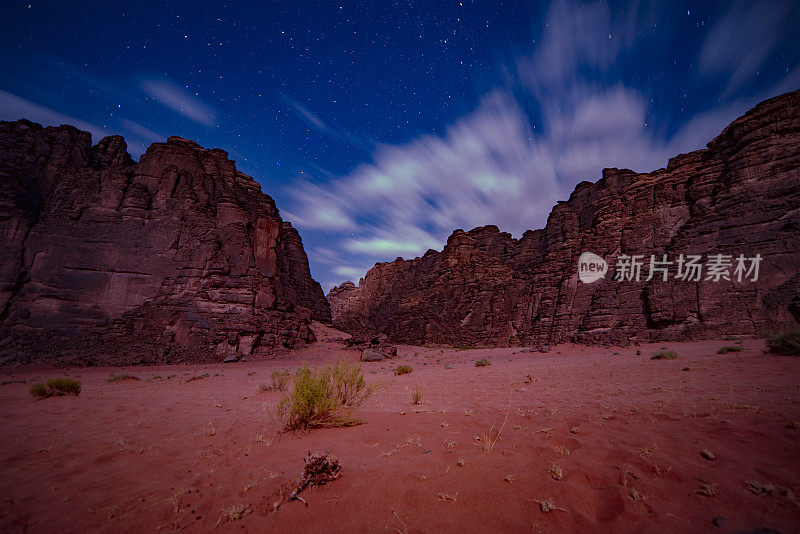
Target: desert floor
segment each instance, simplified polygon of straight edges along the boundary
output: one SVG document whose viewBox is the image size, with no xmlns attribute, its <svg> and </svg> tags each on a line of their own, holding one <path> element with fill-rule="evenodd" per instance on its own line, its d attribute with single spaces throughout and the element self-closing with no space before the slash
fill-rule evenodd
<svg viewBox="0 0 800 534">
<path fill-rule="evenodd" d="M 355 362 L 360 354 L 334 341 L 319 342 L 282 360 L 206 365 L 64 369 L 24 367 L 0 369 L 0 532 L 150 532 L 180 529 L 198 532 L 734 532 L 770 527 L 786 533 L 800 531 L 800 358 L 762 354 L 764 340 L 744 340 L 742 353 L 716 354 L 717 349 L 733 341 L 666 344 L 681 354 L 677 360 L 650 360 L 650 356 L 664 343 L 625 348 L 596 348 L 560 344 L 543 353 L 513 349 L 459 350 L 402 346 L 395 360 L 363 364 L 366 379 L 379 387 L 355 413 L 365 425 L 282 434 L 274 410 L 286 391 L 256 392 L 275 369 L 295 369 L 305 360 L 316 366 L 342 357 Z M 296 484 L 308 451 L 326 450 L 341 460 L 342 478 L 300 494 L 309 504 L 285 500 Z M 32 382 L 67 375 L 83 381 L 81 395 L 36 400 L 27 392 Z M 141 379 L 108 383 L 110 373 L 133 373 Z M 413 366 L 413 373 L 396 377 L 392 371 L 401 362 Z M 410 402 L 415 388 L 423 394 L 420 406 Z M 491 366 L 475 367 L 478 358 L 489 358 Z M 548 501 L 557 508 L 543 513 L 541 503 Z M 486 434 L 495 447 L 486 452 Z"/>
</svg>

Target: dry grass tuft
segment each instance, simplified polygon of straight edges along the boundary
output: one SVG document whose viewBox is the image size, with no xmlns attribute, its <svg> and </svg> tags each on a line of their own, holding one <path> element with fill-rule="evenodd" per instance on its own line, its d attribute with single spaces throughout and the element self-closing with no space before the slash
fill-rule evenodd
<svg viewBox="0 0 800 534">
<path fill-rule="evenodd" d="M 409 365 L 403 364 L 398 366 L 395 370 L 395 375 L 399 376 L 402 375 L 411 373 L 414 369 Z"/>
<path fill-rule="evenodd" d="M 215 526 L 216 526 L 225 521 L 232 522 L 240 520 L 244 518 L 250 511 L 248 507 L 243 505 L 234 505 L 227 508 L 221 509 L 221 515 Z"/>
<path fill-rule="evenodd" d="M 655 360 L 668 359 L 674 359 L 678 358 L 678 354 L 674 350 L 666 348 L 662 348 L 653 355 L 651 359 Z"/>
<path fill-rule="evenodd" d="M 187 383 L 193 381 L 205 379 L 209 377 L 209 373 L 204 373 L 202 374 L 193 376 L 186 380 Z"/>
<path fill-rule="evenodd" d="M 118 374 L 110 374 L 108 378 L 107 377 L 107 382 L 111 382 L 111 383 L 130 380 L 141 380 L 138 376 L 132 374 L 126 373 L 122 373 Z"/>
<path fill-rule="evenodd" d="M 743 346 L 724 346 L 717 350 L 717 354 L 724 354 L 734 352 L 739 352 L 743 350 Z"/>
<path fill-rule="evenodd" d="M 487 366 L 491 365 L 491 362 L 487 359 L 486 358 L 482 358 L 482 359 L 476 361 L 475 364 L 476 367 L 480 367 Z"/>
<path fill-rule="evenodd" d="M 420 404 L 422 396 L 422 393 L 418 390 L 420 389 L 415 389 L 412 393 L 412 404 L 416 405 Z"/>
<path fill-rule="evenodd" d="M 271 372 L 272 389 L 275 390 L 284 391 L 286 388 L 290 379 L 290 374 L 288 370 L 275 370 Z"/>
<path fill-rule="evenodd" d="M 557 510 L 565 511 L 566 509 L 556 506 L 553 500 L 549 499 L 544 499 L 540 501 L 536 501 L 540 506 L 540 510 L 544 513 L 548 513 L 552 511 Z"/>
<path fill-rule="evenodd" d="M 47 382 L 34 384 L 30 389 L 30 394 L 38 398 L 45 398 L 53 396 L 74 395 L 79 395 L 82 388 L 81 382 L 77 380 L 68 378 L 49 379 Z"/>
<path fill-rule="evenodd" d="M 561 467 L 557 464 L 553 462 L 548 465 L 547 469 L 548 473 L 552 476 L 553 479 L 557 480 L 561 480 L 563 477 L 563 471 Z"/>
<path fill-rule="evenodd" d="M 456 502 L 458 494 L 453 495 L 443 492 L 438 494 L 438 497 L 443 501 L 447 502 L 448 500 L 454 503 Z"/>
<path fill-rule="evenodd" d="M 710 497 L 716 495 L 716 484 L 703 483 L 700 488 L 695 492 L 698 494 L 704 496 Z"/>
</svg>

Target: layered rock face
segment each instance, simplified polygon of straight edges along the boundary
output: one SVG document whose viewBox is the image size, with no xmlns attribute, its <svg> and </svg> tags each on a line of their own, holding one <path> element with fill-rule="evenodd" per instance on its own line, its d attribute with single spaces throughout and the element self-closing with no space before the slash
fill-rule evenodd
<svg viewBox="0 0 800 534">
<path fill-rule="evenodd" d="M 764 102 L 728 126 L 707 148 L 670 159 L 667 168 L 642 175 L 628 170 L 605 169 L 599 182 L 580 182 L 568 200 L 555 205 L 544 229 L 526 232 L 519 240 L 493 226 L 453 232 L 442 252 L 430 251 L 420 258 L 377 264 L 356 287 L 348 283 L 329 292 L 336 327 L 358 336 L 385 333 L 395 342 L 448 344 L 457 346 L 524 345 L 569 341 L 625 344 L 638 341 L 694 339 L 725 335 L 759 335 L 768 330 L 796 326 L 800 320 L 800 92 L 791 92 Z M 611 267 L 604 279 L 584 284 L 578 277 L 578 257 L 587 250 L 604 258 Z M 700 255 L 704 266 L 700 281 L 675 279 L 679 256 Z M 642 255 L 641 280 L 613 281 L 623 273 L 621 255 Z M 730 280 L 706 280 L 711 259 L 719 254 L 731 257 Z M 749 258 L 761 255 L 758 279 L 753 281 L 754 272 L 739 281 L 734 273 L 739 255 Z M 659 260 L 673 261 L 666 282 L 660 272 L 647 282 L 651 254 Z"/>
<path fill-rule="evenodd" d="M 330 321 L 330 310 L 319 284 L 312 279 L 298 231 L 281 219 L 273 201 L 254 180 L 238 171 L 223 149 L 205 150 L 194 142 L 171 136 L 166 143 L 153 144 L 137 163 L 131 159 L 121 136 L 106 137 L 93 147 L 90 134 L 68 126 L 44 128 L 24 120 L 0 126 L 0 362 L 29 361 L 57 361 L 115 364 L 233 359 L 313 340 L 310 320 Z"/>
</svg>

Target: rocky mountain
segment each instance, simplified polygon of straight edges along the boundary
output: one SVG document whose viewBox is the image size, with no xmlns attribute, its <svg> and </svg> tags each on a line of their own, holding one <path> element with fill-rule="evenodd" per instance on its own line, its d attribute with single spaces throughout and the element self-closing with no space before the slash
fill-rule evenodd
<svg viewBox="0 0 800 534">
<path fill-rule="evenodd" d="M 106 137 L 92 147 L 90 134 L 69 126 L 45 127 L 24 120 L 0 125 L 0 362 L 57 361 L 110 364 L 235 359 L 313 340 L 310 320 L 330 321 L 330 310 L 319 284 L 312 279 L 300 236 L 291 224 L 282 220 L 273 201 L 252 178 L 238 171 L 223 149 L 204 150 L 195 142 L 176 137 L 151 145 L 138 163 L 133 161 L 121 136 Z"/>
<path fill-rule="evenodd" d="M 376 264 L 356 286 L 348 283 L 329 291 L 335 326 L 354 335 L 387 334 L 392 341 L 411 343 L 440 343 L 460 346 L 523 345 L 569 341 L 624 344 L 637 341 L 690 339 L 733 334 L 752 335 L 800 323 L 800 90 L 763 102 L 731 124 L 704 149 L 670 159 L 666 168 L 642 174 L 628 170 L 605 169 L 599 182 L 580 182 L 568 200 L 555 205 L 543 230 L 527 231 L 519 240 L 493 226 L 453 232 L 442 252 L 430 251 L 420 258 Z M 597 254 L 610 265 L 605 277 L 590 284 L 579 280 L 578 261 L 583 251 Z M 700 256 L 700 278 L 687 276 L 689 256 Z M 651 257 L 666 264 L 655 263 L 654 276 L 648 281 Z M 639 281 L 630 267 L 642 261 Z M 752 263 L 759 263 L 756 278 Z"/>
</svg>

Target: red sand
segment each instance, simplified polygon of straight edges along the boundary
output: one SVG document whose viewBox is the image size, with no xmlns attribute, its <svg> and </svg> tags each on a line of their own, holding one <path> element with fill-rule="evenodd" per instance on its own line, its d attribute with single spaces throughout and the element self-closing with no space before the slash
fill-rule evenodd
<svg viewBox="0 0 800 534">
<path fill-rule="evenodd" d="M 404 347 L 395 361 L 364 364 L 366 378 L 382 385 L 354 414 L 367 422 L 361 426 L 281 434 L 273 412 L 284 392 L 255 393 L 274 368 L 296 368 L 302 362 L 323 363 L 342 356 L 355 361 L 359 354 L 333 342 L 320 342 L 283 360 L 209 365 L 79 369 L 3 368 L 0 381 L 26 380 L 0 386 L 0 459 L 0 532 L 65 532 L 226 531 L 359 532 L 729 532 L 768 526 L 789 533 L 800 530 L 800 429 L 800 358 L 762 355 L 762 340 L 747 340 L 744 352 L 717 355 L 716 349 L 733 342 L 669 343 L 681 356 L 675 360 L 649 360 L 661 344 L 608 349 L 563 345 L 544 353 L 522 352 L 518 349 L 456 350 Z M 300 494 L 309 503 L 283 502 L 299 477 L 307 451 L 328 450 L 341 461 L 342 478 Z M 66 375 L 81 379 L 84 388 L 80 396 L 36 400 L 27 393 L 32 381 Z M 507 414 L 508 419 L 491 453 L 483 450 L 480 438 L 494 426 L 493 438 Z M 224 508 L 245 506 L 245 517 L 232 521 L 222 518 Z M 773 484 L 771 495 L 753 495 L 746 483 Z M 136 373 L 141 381 L 106 382 L 111 373 Z M 397 377 L 391 371 L 399 362 L 412 365 L 413 373 Z M 548 498 L 559 508 L 544 514 L 538 502 Z M 547 469 L 555 462 L 564 475 L 556 481 Z M 422 405 L 410 404 L 413 389 L 422 391 Z M 713 497 L 697 494 L 704 483 L 714 489 Z M 474 361 L 485 356 L 492 366 L 475 368 Z M 714 452 L 714 461 L 701 457 L 704 448 Z M 210 377 L 188 382 L 187 378 L 204 373 Z"/>
</svg>

